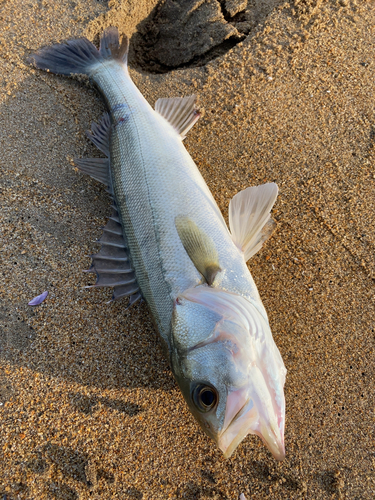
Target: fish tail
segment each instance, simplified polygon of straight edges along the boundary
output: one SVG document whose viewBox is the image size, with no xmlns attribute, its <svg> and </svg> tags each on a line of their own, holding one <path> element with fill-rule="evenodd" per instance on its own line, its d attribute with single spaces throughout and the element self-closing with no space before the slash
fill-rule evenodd
<svg viewBox="0 0 375 500">
<path fill-rule="evenodd" d="M 64 43 L 43 48 L 28 58 L 28 62 L 34 65 L 36 68 L 57 74 L 65 75 L 76 74 L 85 74 L 89 76 L 97 65 L 110 59 L 114 59 L 126 65 L 128 52 L 128 39 L 125 35 L 120 43 L 118 29 L 114 27 L 109 27 L 103 31 L 100 41 L 100 46 L 99 51 L 92 42 L 85 38 L 70 40 Z"/>
</svg>

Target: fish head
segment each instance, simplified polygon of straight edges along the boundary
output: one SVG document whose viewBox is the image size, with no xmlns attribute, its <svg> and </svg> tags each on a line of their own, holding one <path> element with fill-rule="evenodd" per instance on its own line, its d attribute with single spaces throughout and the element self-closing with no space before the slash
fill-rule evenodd
<svg viewBox="0 0 375 500">
<path fill-rule="evenodd" d="M 202 428 L 218 445 L 225 457 L 229 457 L 248 433 L 258 435 L 277 460 L 282 460 L 285 455 L 284 444 L 285 402 L 283 388 L 285 381 L 286 370 L 279 352 L 273 339 L 267 319 L 253 302 L 241 296 L 221 289 L 201 285 L 186 291 L 178 297 L 175 304 L 172 323 L 172 340 L 171 359 L 172 369 L 188 406 Z"/>
</svg>

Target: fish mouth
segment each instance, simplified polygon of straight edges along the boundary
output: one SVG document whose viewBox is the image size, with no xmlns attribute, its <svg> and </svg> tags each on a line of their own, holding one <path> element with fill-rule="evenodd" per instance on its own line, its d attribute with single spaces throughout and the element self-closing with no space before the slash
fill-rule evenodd
<svg viewBox="0 0 375 500">
<path fill-rule="evenodd" d="M 283 431 L 279 427 L 275 419 L 268 419 L 260 415 L 251 398 L 248 398 L 243 406 L 237 412 L 236 404 L 241 398 L 241 391 L 237 391 L 231 395 L 232 403 L 231 407 L 227 409 L 223 429 L 217 440 L 217 444 L 223 453 L 225 458 L 229 458 L 244 438 L 249 434 L 254 434 L 258 435 L 277 461 L 282 461 L 285 457 L 285 451 Z"/>
<path fill-rule="evenodd" d="M 260 425 L 260 430 L 254 430 L 249 427 L 248 415 L 244 415 L 243 417 L 239 417 L 236 421 L 232 423 L 230 429 L 228 429 L 221 434 L 218 440 L 218 446 L 221 450 L 225 458 L 229 458 L 233 453 L 243 439 L 250 433 L 258 435 L 277 461 L 282 461 L 285 457 L 285 452 L 284 439 L 279 430 L 266 425 Z"/>
<path fill-rule="evenodd" d="M 252 402 L 249 398 L 246 402 L 230 421 L 226 426 L 224 423 L 224 428 L 218 439 L 218 446 L 223 453 L 225 458 L 229 458 L 240 443 L 250 431 L 248 423 L 252 416 L 254 417 L 257 415 L 251 415 L 252 406 L 253 406 Z M 245 413 L 247 417 L 245 422 L 245 418 L 244 420 Z M 227 414 L 226 419 L 227 421 Z"/>
</svg>

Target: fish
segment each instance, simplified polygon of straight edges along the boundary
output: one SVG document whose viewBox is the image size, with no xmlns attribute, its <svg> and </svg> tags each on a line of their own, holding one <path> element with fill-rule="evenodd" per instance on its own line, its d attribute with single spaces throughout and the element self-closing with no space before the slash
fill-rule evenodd
<svg viewBox="0 0 375 500">
<path fill-rule="evenodd" d="M 92 257 L 91 271 L 98 277 L 94 287 L 113 287 L 112 301 L 128 296 L 128 308 L 142 300 L 147 303 L 172 371 L 188 407 L 203 430 L 228 459 L 248 434 L 258 435 L 276 460 L 284 459 L 285 398 L 284 389 L 286 371 L 281 355 L 273 339 L 267 314 L 246 263 L 270 237 L 276 225 L 270 215 L 278 193 L 277 184 L 271 183 L 249 187 L 237 193 L 229 202 L 229 229 L 211 192 L 183 143 L 183 139 L 202 114 L 196 103 L 196 96 L 159 98 L 153 108 L 133 83 L 128 70 L 128 40 L 126 36 L 120 37 L 117 27 L 108 27 L 101 34 L 99 49 L 84 37 L 40 49 L 30 56 L 29 61 L 34 67 L 60 75 L 83 74 L 88 76 L 105 100 L 108 110 L 98 124 L 93 124 L 88 136 L 106 158 L 85 158 L 74 161 L 78 169 L 104 184 L 112 200 L 112 213 L 100 239 L 100 251 Z"/>
</svg>

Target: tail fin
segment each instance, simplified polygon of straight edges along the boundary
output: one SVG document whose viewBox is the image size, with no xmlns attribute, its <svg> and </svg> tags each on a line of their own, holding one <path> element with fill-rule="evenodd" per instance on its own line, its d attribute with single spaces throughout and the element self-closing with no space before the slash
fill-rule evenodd
<svg viewBox="0 0 375 500">
<path fill-rule="evenodd" d="M 99 51 L 87 38 L 81 38 L 69 41 L 49 47 L 43 48 L 28 58 L 28 62 L 40 69 L 50 72 L 63 75 L 78 74 L 85 74 L 90 75 L 92 66 L 109 59 L 115 59 L 127 65 L 128 43 L 128 38 L 124 35 L 120 46 L 118 29 L 114 27 L 109 27 L 102 32 Z"/>
</svg>

